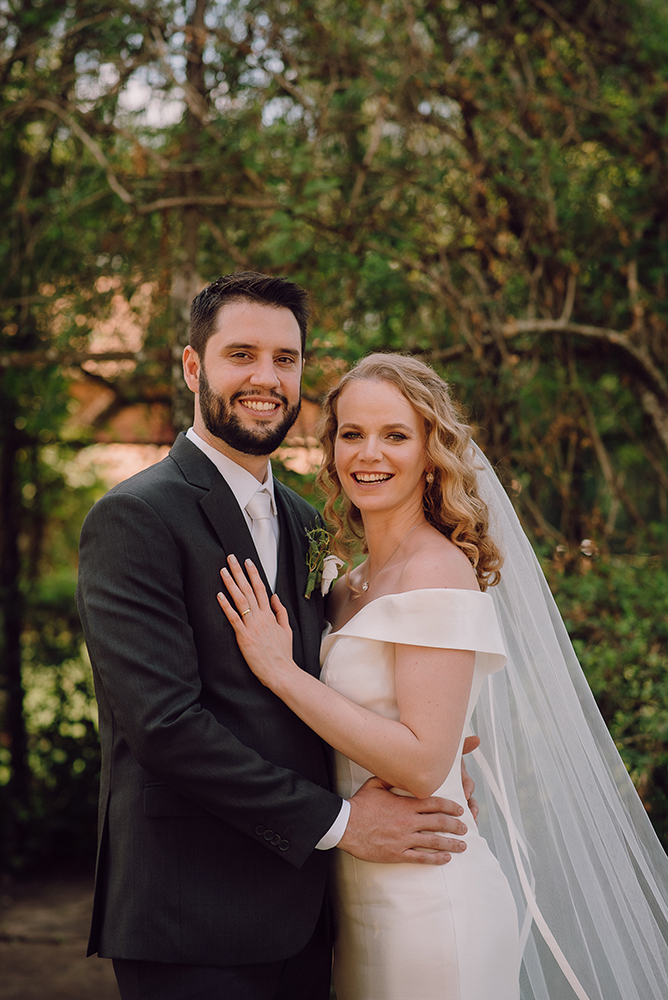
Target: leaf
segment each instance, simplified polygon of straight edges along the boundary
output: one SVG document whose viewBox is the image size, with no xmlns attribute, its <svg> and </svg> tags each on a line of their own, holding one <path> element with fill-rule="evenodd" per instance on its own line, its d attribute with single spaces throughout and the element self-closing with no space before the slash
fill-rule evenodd
<svg viewBox="0 0 668 1000">
<path fill-rule="evenodd" d="M 310 596 L 314 589 L 316 585 L 317 581 L 317 573 L 313 570 L 309 575 L 307 581 L 306 591 L 304 596 L 308 599 L 310 599 Z"/>
</svg>

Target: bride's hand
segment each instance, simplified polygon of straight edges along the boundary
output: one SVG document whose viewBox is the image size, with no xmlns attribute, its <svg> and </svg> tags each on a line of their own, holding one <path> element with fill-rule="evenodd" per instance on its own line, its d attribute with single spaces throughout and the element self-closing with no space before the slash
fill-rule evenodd
<svg viewBox="0 0 668 1000">
<path fill-rule="evenodd" d="M 287 612 L 277 595 L 273 594 L 270 602 L 259 572 L 250 559 L 245 562 L 246 574 L 234 555 L 228 558 L 229 568 L 221 569 L 221 576 L 230 596 L 231 601 L 221 592 L 216 597 L 234 631 L 241 651 L 250 668 L 263 684 L 275 691 L 286 671 L 297 669 L 292 658 L 292 635 Z"/>
</svg>

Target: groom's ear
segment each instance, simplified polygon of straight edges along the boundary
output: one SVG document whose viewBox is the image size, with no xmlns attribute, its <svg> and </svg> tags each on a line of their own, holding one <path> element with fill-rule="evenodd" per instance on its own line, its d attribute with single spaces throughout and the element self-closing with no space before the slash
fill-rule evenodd
<svg viewBox="0 0 668 1000">
<path fill-rule="evenodd" d="M 198 394 L 199 390 L 200 361 L 199 356 L 189 344 L 184 349 L 182 359 L 184 379 L 188 387 L 193 393 Z"/>
</svg>

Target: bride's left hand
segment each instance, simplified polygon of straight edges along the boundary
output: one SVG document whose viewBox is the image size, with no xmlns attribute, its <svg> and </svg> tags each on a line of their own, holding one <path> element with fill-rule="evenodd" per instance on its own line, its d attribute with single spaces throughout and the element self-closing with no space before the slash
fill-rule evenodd
<svg viewBox="0 0 668 1000">
<path fill-rule="evenodd" d="M 292 635 L 287 612 L 276 594 L 272 595 L 270 602 L 263 582 L 257 569 L 250 559 L 245 562 L 246 574 L 234 555 L 228 558 L 228 568 L 221 569 L 221 576 L 230 596 L 231 601 L 221 592 L 216 597 L 234 631 L 241 651 L 250 668 L 263 684 L 274 690 L 286 670 L 297 669 L 292 658 Z"/>
</svg>

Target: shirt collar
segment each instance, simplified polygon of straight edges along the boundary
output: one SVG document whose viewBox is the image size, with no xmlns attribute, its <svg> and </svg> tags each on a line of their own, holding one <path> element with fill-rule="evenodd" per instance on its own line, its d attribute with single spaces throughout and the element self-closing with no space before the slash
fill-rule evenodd
<svg viewBox="0 0 668 1000">
<path fill-rule="evenodd" d="M 186 433 L 186 437 L 207 456 L 227 482 L 242 510 L 255 493 L 264 490 L 269 493 L 272 501 L 272 513 L 276 516 L 276 509 L 273 474 L 270 461 L 267 459 L 267 473 L 264 483 L 260 483 L 253 475 L 241 466 L 206 442 L 190 427 Z"/>
</svg>

